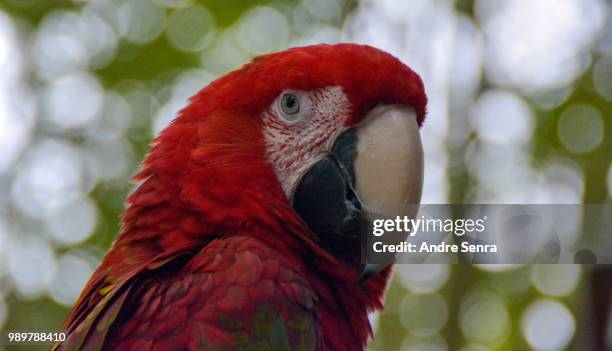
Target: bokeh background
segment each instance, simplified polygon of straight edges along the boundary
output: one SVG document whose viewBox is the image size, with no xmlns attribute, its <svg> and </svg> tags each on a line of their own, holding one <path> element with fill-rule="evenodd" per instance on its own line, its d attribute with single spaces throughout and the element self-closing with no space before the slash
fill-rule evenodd
<svg viewBox="0 0 612 351">
<path fill-rule="evenodd" d="M 422 75 L 430 98 L 428 118 L 422 132 L 426 157 L 424 203 L 611 203 L 612 191 L 612 2 L 603 0 L 301 0 L 199 0 L 134 0 L 98 1 L 38 0 L 0 0 L 0 330 L 57 330 L 85 282 L 116 235 L 125 196 L 132 187 L 129 182 L 152 139 L 196 91 L 215 78 L 241 65 L 257 54 L 305 44 L 343 41 L 368 43 L 391 52 Z M 402 265 L 397 268 L 383 315 L 372 316 L 376 338 L 368 347 L 372 350 L 595 350 L 596 334 L 607 338 L 608 351 L 612 348 L 611 312 L 594 319 L 593 274 L 603 267 L 572 265 L 497 266 L 445 265 Z M 603 301 L 612 301 L 604 292 Z"/>
</svg>

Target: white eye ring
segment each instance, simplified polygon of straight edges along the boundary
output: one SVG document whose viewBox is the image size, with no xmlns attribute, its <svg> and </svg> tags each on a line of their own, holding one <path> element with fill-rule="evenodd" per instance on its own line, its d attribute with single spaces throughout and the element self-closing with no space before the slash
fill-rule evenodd
<svg viewBox="0 0 612 351">
<path fill-rule="evenodd" d="M 277 99 L 276 105 L 278 114 L 287 122 L 292 123 L 299 121 L 307 114 L 308 108 L 308 100 L 305 93 L 298 91 L 283 91 Z"/>
</svg>

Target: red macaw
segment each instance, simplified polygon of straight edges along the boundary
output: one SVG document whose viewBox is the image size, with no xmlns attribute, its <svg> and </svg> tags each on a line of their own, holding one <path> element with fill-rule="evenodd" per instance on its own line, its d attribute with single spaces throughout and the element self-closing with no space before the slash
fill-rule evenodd
<svg viewBox="0 0 612 351">
<path fill-rule="evenodd" d="M 367 313 L 381 309 L 383 293 L 390 274 L 390 265 L 363 265 L 360 255 L 365 209 L 379 205 L 420 202 L 422 180 L 422 149 L 418 130 L 425 116 L 426 98 L 420 77 L 396 58 L 371 46 L 348 44 L 306 46 L 257 57 L 253 61 L 213 82 L 196 94 L 175 120 L 157 137 L 135 180 L 141 184 L 128 198 L 119 236 L 93 275 L 64 323 L 67 339 L 54 348 L 68 350 L 362 350 L 372 333 Z"/>
</svg>

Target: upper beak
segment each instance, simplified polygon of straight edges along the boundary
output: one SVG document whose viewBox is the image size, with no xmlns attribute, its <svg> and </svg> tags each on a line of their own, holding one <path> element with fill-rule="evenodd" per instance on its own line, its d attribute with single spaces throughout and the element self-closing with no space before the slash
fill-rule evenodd
<svg viewBox="0 0 612 351">
<path fill-rule="evenodd" d="M 357 126 L 346 131 L 338 137 L 329 155 L 317 164 L 302 178 L 295 191 L 293 205 L 296 211 L 315 233 L 321 246 L 345 262 L 363 267 L 363 271 L 360 282 L 364 283 L 394 261 L 392 256 L 382 261 L 378 258 L 376 263 L 369 263 L 364 254 L 363 245 L 371 234 L 371 221 L 378 215 L 400 215 L 414 218 L 418 206 L 402 206 L 409 204 L 420 204 L 423 180 L 423 151 L 415 112 L 410 108 L 397 105 L 384 105 L 371 110 Z M 398 240 L 397 236 L 389 236 L 390 240 Z"/>
</svg>

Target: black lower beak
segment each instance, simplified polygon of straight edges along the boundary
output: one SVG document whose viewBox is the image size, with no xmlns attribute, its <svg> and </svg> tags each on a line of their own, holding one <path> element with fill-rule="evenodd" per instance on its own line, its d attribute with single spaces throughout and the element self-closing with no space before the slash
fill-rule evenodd
<svg viewBox="0 0 612 351">
<path fill-rule="evenodd" d="M 319 162 L 303 177 L 294 194 L 293 207 L 318 238 L 320 246 L 338 258 L 352 265 L 361 265 L 360 245 L 362 236 L 368 229 L 368 219 L 362 203 L 355 190 L 354 168 L 353 164 L 356 152 L 357 134 L 352 130 L 346 132 L 338 138 L 332 152 Z"/>
</svg>

